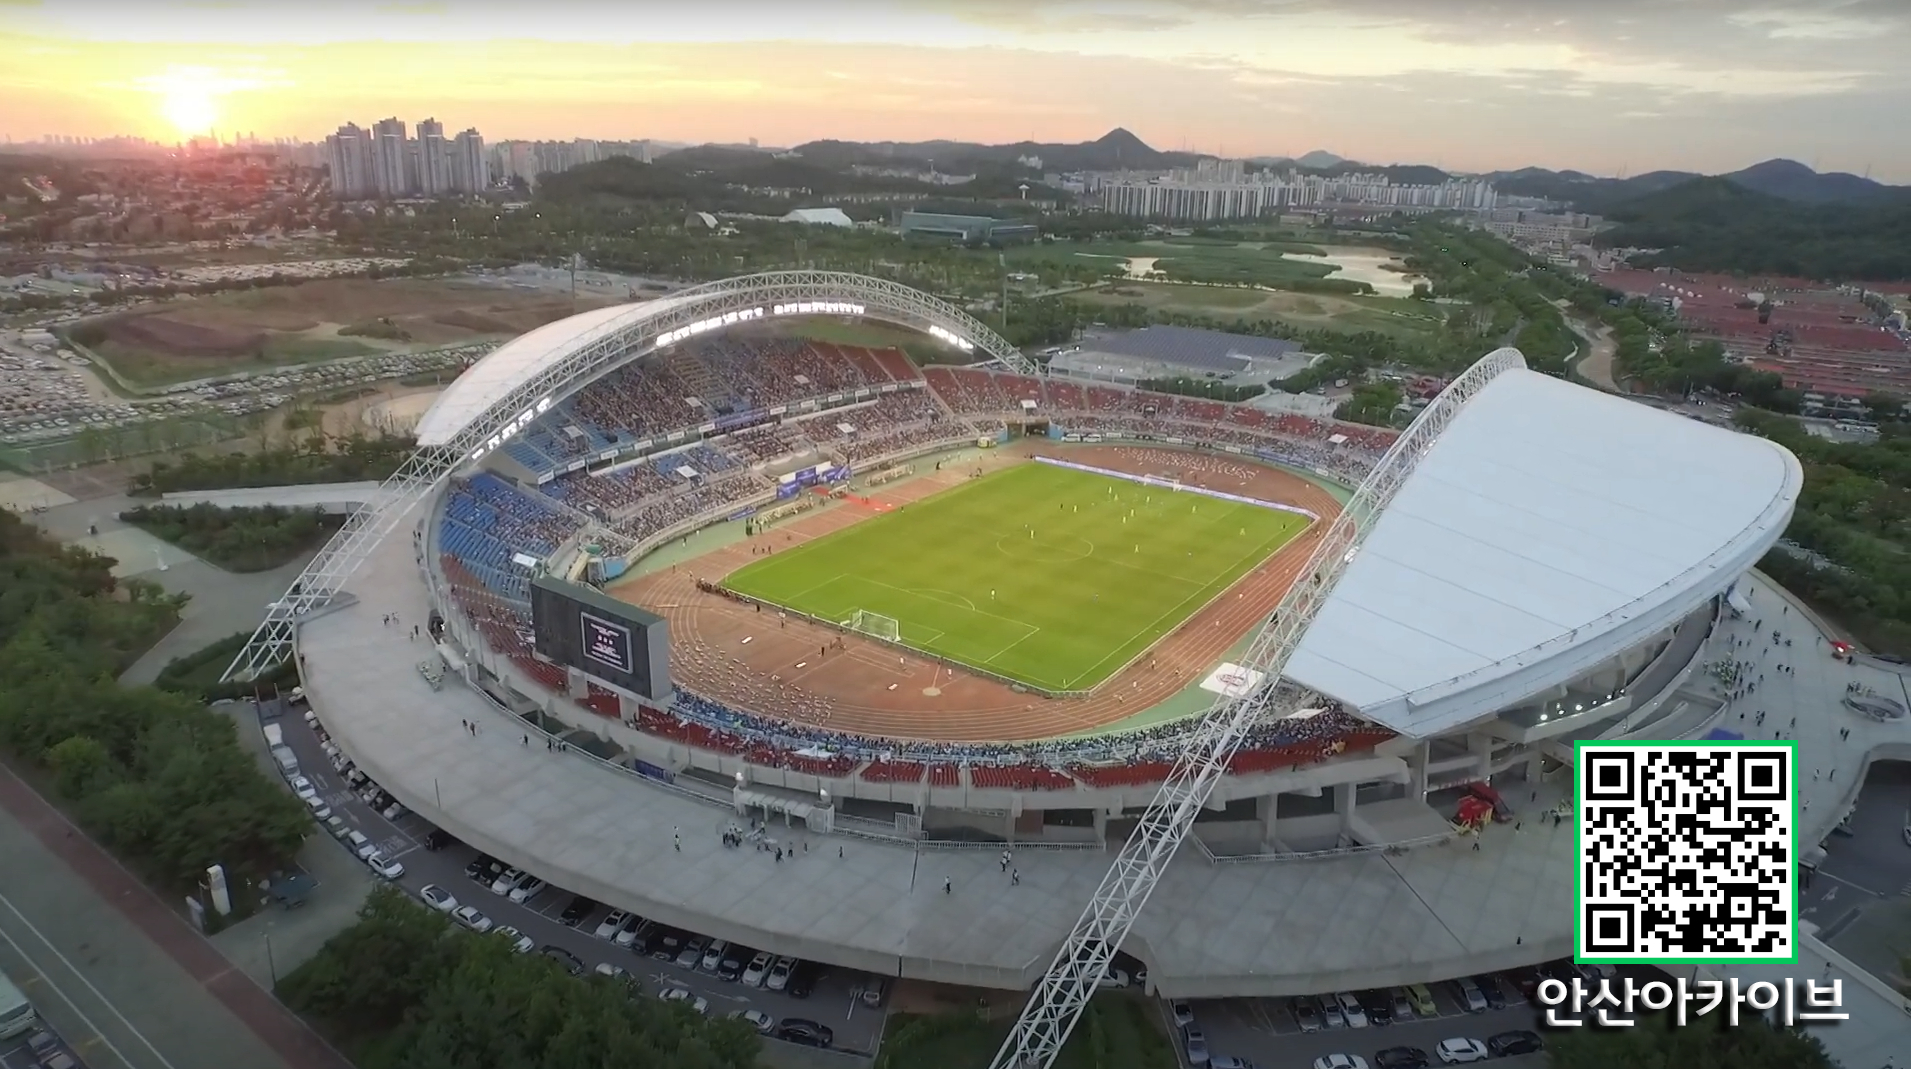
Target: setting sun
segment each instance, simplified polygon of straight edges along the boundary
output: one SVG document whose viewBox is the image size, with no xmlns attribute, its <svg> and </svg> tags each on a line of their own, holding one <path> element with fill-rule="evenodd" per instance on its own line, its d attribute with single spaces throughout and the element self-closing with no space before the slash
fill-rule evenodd
<svg viewBox="0 0 1911 1069">
<path fill-rule="evenodd" d="M 168 93 L 162 104 L 162 113 L 180 135 L 191 136 L 205 133 L 211 129 L 217 117 L 217 109 L 210 93 L 200 89 L 181 88 Z"/>
<path fill-rule="evenodd" d="M 214 71 L 198 67 L 173 67 L 161 75 L 148 79 L 145 85 L 157 96 L 159 113 L 183 138 L 205 134 L 213 128 L 220 115 L 219 97 L 231 87 L 227 80 Z"/>
</svg>

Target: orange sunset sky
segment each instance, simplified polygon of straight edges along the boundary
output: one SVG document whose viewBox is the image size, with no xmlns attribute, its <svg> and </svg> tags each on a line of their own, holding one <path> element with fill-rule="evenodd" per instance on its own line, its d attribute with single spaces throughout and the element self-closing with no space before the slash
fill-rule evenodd
<svg viewBox="0 0 1911 1069">
<path fill-rule="evenodd" d="M 592 2 L 305 3 L 0 0 L 0 132 L 18 141 L 48 134 L 134 134 L 168 140 L 208 130 L 318 139 L 342 122 L 435 116 L 453 130 L 476 125 L 487 139 L 584 137 L 792 144 L 819 138 L 870 140 L 1082 141 L 1124 125 L 1155 146 L 1237 155 L 1297 155 L 1316 148 L 1371 162 L 1419 162 L 1472 171 L 1535 165 L 1614 173 L 1670 168 L 1723 172 L 1774 156 L 1911 184 L 1911 140 L 1902 136 L 1911 86 L 1911 1 L 1813 0 L 1749 4 L 1719 0 L 1173 0 L 1091 3 L 1015 0 Z"/>
</svg>

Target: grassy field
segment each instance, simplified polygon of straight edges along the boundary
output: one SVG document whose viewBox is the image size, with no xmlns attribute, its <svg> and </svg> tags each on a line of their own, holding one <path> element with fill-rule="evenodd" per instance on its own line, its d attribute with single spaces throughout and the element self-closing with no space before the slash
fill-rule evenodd
<svg viewBox="0 0 1911 1069">
<path fill-rule="evenodd" d="M 1443 321 L 1440 307 L 1407 298 L 1290 293 L 1240 287 L 1187 285 L 1168 283 L 1124 282 L 1073 294 L 1075 299 L 1098 303 L 1141 303 L 1151 308 L 1200 314 L 1233 314 L 1249 319 L 1272 318 L 1310 329 L 1318 328 L 1348 332 L 1373 331 L 1400 336 L 1424 334 L 1440 327 Z"/>
<path fill-rule="evenodd" d="M 739 593 L 840 624 L 861 610 L 895 618 L 903 644 L 1046 690 L 1086 690 L 1101 682 L 1305 528 L 1307 518 L 1292 513 L 1148 487 L 1120 479 L 1035 462 L 1001 471 L 805 545 L 764 558 L 732 574 L 725 585 Z"/>
</svg>

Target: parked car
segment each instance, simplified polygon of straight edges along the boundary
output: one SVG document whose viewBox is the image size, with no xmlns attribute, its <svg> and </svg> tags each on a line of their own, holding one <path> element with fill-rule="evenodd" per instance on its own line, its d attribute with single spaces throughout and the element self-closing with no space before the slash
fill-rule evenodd
<svg viewBox="0 0 1911 1069">
<path fill-rule="evenodd" d="M 381 809 L 381 814 L 387 821 L 395 821 L 410 812 L 400 803 L 392 799 Z"/>
<path fill-rule="evenodd" d="M 1424 984 L 1407 985 L 1407 991 L 1413 1006 L 1414 1013 L 1421 1018 L 1431 1019 L 1438 1016 L 1438 1010 L 1429 988 Z"/>
<path fill-rule="evenodd" d="M 547 944 L 540 949 L 539 954 L 557 962 L 571 975 L 575 977 L 584 975 L 586 969 L 584 963 L 572 953 L 561 947 Z"/>
<path fill-rule="evenodd" d="M 1239 1057 L 1226 1055 L 1211 1056 L 1207 1069 L 1258 1069 L 1256 1063 Z"/>
<path fill-rule="evenodd" d="M 1347 1022 L 1341 1011 L 1338 1001 L 1332 996 L 1319 996 L 1315 1000 L 1319 1007 L 1323 1024 L 1327 1030 L 1332 1030 L 1347 1027 Z"/>
<path fill-rule="evenodd" d="M 1482 993 L 1490 1009 L 1504 1009 L 1508 1003 L 1506 992 L 1496 977 L 1489 974 L 1475 977 L 1474 981 Z"/>
<path fill-rule="evenodd" d="M 401 862 L 387 858 L 382 852 L 375 852 L 365 859 L 365 863 L 374 873 L 388 880 L 397 880 L 404 875 L 405 869 Z"/>
<path fill-rule="evenodd" d="M 669 988 L 660 995 L 661 1000 L 667 1003 L 680 1003 L 688 1006 L 700 1015 L 706 1015 L 708 1011 L 708 1001 L 681 986 Z"/>
<path fill-rule="evenodd" d="M 668 963 L 674 961 L 683 947 L 684 937 L 682 933 L 673 928 L 661 927 L 653 932 L 648 944 L 647 952 L 652 959 Z"/>
<path fill-rule="evenodd" d="M 1359 1001 L 1371 1024 L 1378 1026 L 1384 1026 L 1392 1023 L 1391 1000 L 1385 991 L 1372 990 L 1359 993 Z"/>
<path fill-rule="evenodd" d="M 1543 1042 L 1540 1036 L 1534 1032 L 1525 1030 L 1516 1030 L 1497 1034 L 1487 1039 L 1487 1047 L 1493 1057 L 1503 1057 L 1540 1052 L 1543 1048 Z"/>
<path fill-rule="evenodd" d="M 1460 1004 L 1470 1013 L 1484 1012 L 1489 1008 L 1485 997 L 1478 984 L 1470 978 L 1463 977 L 1455 981 L 1454 985 Z"/>
<path fill-rule="evenodd" d="M 462 926 L 470 930 L 481 934 L 490 931 L 494 925 L 492 921 L 482 913 L 473 907 L 469 906 L 463 906 L 451 911 L 452 919 Z"/>
<path fill-rule="evenodd" d="M 775 960 L 773 956 L 766 952 L 760 952 L 753 957 L 742 972 L 741 981 L 744 985 L 752 987 L 761 987 L 765 984 L 769 971 Z"/>
<path fill-rule="evenodd" d="M 509 891 L 508 898 L 511 902 L 521 904 L 529 901 L 534 898 L 549 886 L 545 881 L 534 876 L 530 876 Z"/>
<path fill-rule="evenodd" d="M 786 1018 L 777 1025 L 774 1035 L 778 1038 L 790 1042 L 821 1048 L 829 1048 L 833 1043 L 833 1032 L 829 1027 L 808 1019 L 796 1018 Z"/>
<path fill-rule="evenodd" d="M 535 948 L 534 941 L 516 928 L 509 926 L 497 926 L 492 929 L 492 934 L 500 935 L 508 939 L 511 943 L 514 951 L 521 954 L 528 953 Z"/>
<path fill-rule="evenodd" d="M 1183 1030 L 1184 1051 L 1189 1065 L 1199 1067 L 1206 1066 L 1210 1060 L 1210 1052 L 1207 1039 L 1204 1032 L 1197 1028 L 1188 1028 Z"/>
<path fill-rule="evenodd" d="M 647 922 L 639 915 L 631 914 L 614 935 L 613 940 L 615 945 L 625 948 L 631 948 L 636 944 Z"/>
<path fill-rule="evenodd" d="M 314 795 L 304 799 L 314 819 L 321 823 L 330 818 L 333 814 L 329 806 L 318 797 Z"/>
<path fill-rule="evenodd" d="M 561 923 L 568 927 L 576 928 L 589 914 L 597 908 L 597 903 L 593 900 L 581 895 L 576 895 L 561 913 L 559 919 Z"/>
<path fill-rule="evenodd" d="M 597 926 L 594 933 L 597 938 L 607 940 L 614 939 L 617 933 L 630 918 L 630 913 L 620 909 L 613 909 Z"/>
<path fill-rule="evenodd" d="M 619 966 L 608 963 L 599 963 L 594 969 L 594 974 L 615 980 L 630 980 L 630 975 L 626 970 Z"/>
<path fill-rule="evenodd" d="M 1366 1060 L 1358 1055 L 1336 1053 L 1326 1055 L 1316 1058 L 1313 1064 L 1314 1069 L 1369 1069 Z"/>
<path fill-rule="evenodd" d="M 1384 1049 L 1376 1053 L 1374 1062 L 1377 1069 L 1426 1069 L 1430 1062 L 1426 1052 L 1420 1048 L 1407 1046 L 1399 1046 Z"/>
<path fill-rule="evenodd" d="M 1449 1038 L 1441 1041 L 1436 1050 L 1439 1060 L 1444 1064 L 1467 1064 L 1483 1061 L 1490 1057 L 1485 1044 L 1476 1039 L 1466 1038 Z"/>
<path fill-rule="evenodd" d="M 779 957 L 775 961 L 768 973 L 764 986 L 768 989 L 774 991 L 784 991 L 788 985 L 792 971 L 796 964 L 796 959 L 788 957 Z"/>
<path fill-rule="evenodd" d="M 1312 996 L 1299 996 L 1290 1000 L 1290 1008 L 1302 1032 L 1311 1033 L 1320 1031 L 1323 1026 L 1322 1018 L 1318 1004 Z"/>
<path fill-rule="evenodd" d="M 697 966 L 702 971 L 715 973 L 729 947 L 728 941 L 719 939 L 707 944 Z"/>
<path fill-rule="evenodd" d="M 684 943 L 682 949 L 675 959 L 675 964 L 680 967 L 692 969 L 696 968 L 703 958 L 709 941 L 705 938 L 700 936 L 688 938 Z"/>
<path fill-rule="evenodd" d="M 734 1019 L 740 1020 L 754 1028 L 761 1035 L 770 1035 L 775 1029 L 775 1021 L 771 1016 L 759 1010 L 751 1009 L 732 1011 L 729 1016 Z"/>
<path fill-rule="evenodd" d="M 318 793 L 317 789 L 310 779 L 303 775 L 295 775 L 288 781 L 297 796 L 303 799 L 317 798 Z"/>
<path fill-rule="evenodd" d="M 1191 1004 L 1183 1001 L 1172 1002 L 1170 1008 L 1173 1021 L 1176 1027 L 1184 1028 L 1190 1026 L 1194 1023 L 1194 1012 Z"/>
<path fill-rule="evenodd" d="M 448 833 L 439 829 L 432 829 L 425 837 L 423 843 L 424 849 L 429 852 L 435 852 L 453 844 L 456 840 Z"/>
<path fill-rule="evenodd" d="M 1355 1029 L 1367 1027 L 1369 1022 L 1359 1001 L 1352 992 L 1338 992 L 1334 997 L 1348 1026 Z"/>
<path fill-rule="evenodd" d="M 887 999 L 890 988 L 889 981 L 882 977 L 872 977 L 871 981 L 864 985 L 860 995 L 860 999 L 864 1006 L 874 1009 L 881 1007 Z"/>
<path fill-rule="evenodd" d="M 715 974 L 719 979 L 733 983 L 739 979 L 752 953 L 748 947 L 730 946 L 720 958 Z"/>
<path fill-rule="evenodd" d="M 508 868 L 492 882 L 490 889 L 494 894 L 506 895 L 527 878 L 527 874 L 515 867 Z"/>
<path fill-rule="evenodd" d="M 1389 997 L 1392 1019 L 1397 1022 L 1404 1022 L 1412 1020 L 1416 1016 L 1409 993 L 1404 987 L 1395 987 L 1390 990 Z"/>
<path fill-rule="evenodd" d="M 454 896 L 438 885 L 432 884 L 424 886 L 420 891 L 420 897 L 429 906 L 441 912 L 450 913 L 460 907 Z"/>
</svg>

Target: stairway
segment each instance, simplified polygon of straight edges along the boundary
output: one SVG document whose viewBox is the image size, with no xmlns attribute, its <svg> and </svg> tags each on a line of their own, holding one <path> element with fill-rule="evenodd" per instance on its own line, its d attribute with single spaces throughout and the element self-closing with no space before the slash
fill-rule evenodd
<svg viewBox="0 0 1911 1069">
<path fill-rule="evenodd" d="M 722 384 L 709 367 L 688 350 L 677 350 L 665 356 L 665 366 L 692 391 L 692 395 L 701 400 L 707 412 L 713 412 L 718 406 L 738 400 Z"/>
</svg>

